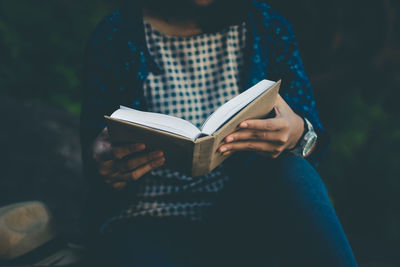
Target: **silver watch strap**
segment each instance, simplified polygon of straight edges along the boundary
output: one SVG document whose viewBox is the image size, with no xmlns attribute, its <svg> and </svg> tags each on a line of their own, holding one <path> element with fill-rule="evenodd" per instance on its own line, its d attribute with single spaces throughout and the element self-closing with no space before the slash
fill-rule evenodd
<svg viewBox="0 0 400 267">
<path fill-rule="evenodd" d="M 313 132 L 316 136 L 316 134 L 313 127 L 311 123 L 307 118 L 303 117 L 303 119 L 305 123 L 304 128 L 305 126 L 304 132 L 301 138 L 298 142 L 296 146 L 291 150 L 289 151 L 296 155 L 303 157 L 303 153 L 304 147 L 306 143 L 306 137 L 308 133 Z"/>
</svg>

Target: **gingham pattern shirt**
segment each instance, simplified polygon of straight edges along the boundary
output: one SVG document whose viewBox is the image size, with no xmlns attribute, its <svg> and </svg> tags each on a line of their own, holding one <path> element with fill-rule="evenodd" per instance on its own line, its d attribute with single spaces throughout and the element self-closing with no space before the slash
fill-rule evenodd
<svg viewBox="0 0 400 267">
<path fill-rule="evenodd" d="M 178 37 L 168 36 L 158 31 L 145 21 L 146 40 L 151 56 L 164 72 L 157 75 L 149 74 L 143 88 L 149 107 L 148 111 L 157 112 L 174 116 L 187 120 L 200 127 L 205 120 L 215 109 L 235 96 L 239 93 L 239 70 L 243 63 L 243 50 L 245 43 L 245 24 L 232 26 L 222 31 L 214 33 L 204 33 L 199 35 L 187 37 Z M 198 177 L 190 177 L 178 172 L 164 168 L 154 170 L 148 175 L 139 180 L 137 184 L 139 188 L 136 202 L 113 219 L 120 219 L 137 216 L 181 216 L 194 220 L 201 220 L 206 208 L 212 205 L 215 197 L 229 178 L 225 173 L 223 163 L 209 174 Z"/>
</svg>

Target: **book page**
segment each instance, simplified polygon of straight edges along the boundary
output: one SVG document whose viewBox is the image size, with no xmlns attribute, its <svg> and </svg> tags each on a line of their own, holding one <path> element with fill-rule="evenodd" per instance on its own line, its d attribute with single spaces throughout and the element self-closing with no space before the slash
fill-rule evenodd
<svg viewBox="0 0 400 267">
<path fill-rule="evenodd" d="M 211 135 L 230 119 L 232 117 L 259 96 L 273 86 L 275 82 L 268 80 L 263 80 L 258 83 L 240 94 L 236 96 L 221 106 L 211 114 L 208 118 L 203 124 L 201 128 L 203 134 Z"/>
<path fill-rule="evenodd" d="M 158 113 L 140 111 L 126 107 L 120 105 L 120 109 L 116 110 L 110 117 L 113 118 L 126 121 L 161 130 L 182 136 L 195 140 L 201 133 L 199 129 L 195 126 L 189 122 L 180 118 Z"/>
</svg>

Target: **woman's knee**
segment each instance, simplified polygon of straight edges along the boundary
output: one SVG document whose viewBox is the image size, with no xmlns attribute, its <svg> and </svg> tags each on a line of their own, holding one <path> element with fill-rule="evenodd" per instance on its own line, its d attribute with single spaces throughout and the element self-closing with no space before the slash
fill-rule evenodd
<svg viewBox="0 0 400 267">
<path fill-rule="evenodd" d="M 285 152 L 275 159 L 262 158 L 260 157 L 253 161 L 252 165 L 247 169 L 252 171 L 252 176 L 257 176 L 256 180 L 262 183 L 261 186 L 262 190 L 268 190 L 268 194 L 272 193 L 274 197 L 296 199 L 307 199 L 315 201 L 329 201 L 329 200 L 326 188 L 320 176 L 316 170 L 307 160 L 289 152 Z"/>
</svg>

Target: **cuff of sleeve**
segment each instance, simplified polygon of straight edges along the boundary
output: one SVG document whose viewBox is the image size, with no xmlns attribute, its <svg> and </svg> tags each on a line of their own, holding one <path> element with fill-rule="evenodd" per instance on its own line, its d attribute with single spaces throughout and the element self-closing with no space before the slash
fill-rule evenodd
<svg viewBox="0 0 400 267">
<path fill-rule="evenodd" d="M 328 132 L 322 128 L 314 127 L 314 129 L 317 135 L 317 142 L 316 146 L 314 150 L 308 158 L 307 158 L 314 167 L 318 167 L 323 159 L 325 158 L 325 156 L 330 144 L 330 136 Z M 309 122 L 313 123 L 312 121 Z"/>
</svg>

